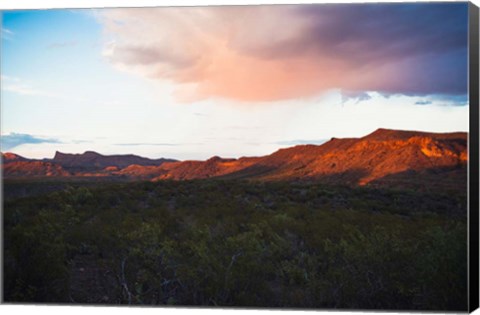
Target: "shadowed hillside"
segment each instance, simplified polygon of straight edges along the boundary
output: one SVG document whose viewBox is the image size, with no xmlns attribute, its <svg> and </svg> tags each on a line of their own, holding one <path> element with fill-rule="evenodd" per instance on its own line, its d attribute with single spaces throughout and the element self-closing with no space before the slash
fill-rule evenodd
<svg viewBox="0 0 480 315">
<path fill-rule="evenodd" d="M 145 166 L 152 166 L 159 165 L 165 162 L 171 162 L 176 161 L 171 159 L 155 159 L 155 160 L 134 155 L 115 155 L 105 156 L 92 151 L 88 151 L 82 154 L 66 154 L 57 151 L 52 161 L 70 170 L 89 170 L 87 171 L 100 170 L 109 167 L 125 168 L 126 167 L 133 164 Z"/>
</svg>

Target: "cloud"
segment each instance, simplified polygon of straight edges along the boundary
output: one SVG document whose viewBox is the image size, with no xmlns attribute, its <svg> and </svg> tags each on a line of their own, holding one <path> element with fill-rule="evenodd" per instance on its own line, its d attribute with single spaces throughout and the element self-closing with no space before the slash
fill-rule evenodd
<svg viewBox="0 0 480 315">
<path fill-rule="evenodd" d="M 13 38 L 15 34 L 14 32 L 6 28 L 2 27 L 1 30 L 1 38 L 4 39 L 9 40 L 13 39 Z"/>
<path fill-rule="evenodd" d="M 36 88 L 22 80 L 20 78 L 3 75 L 1 77 L 2 83 L 1 87 L 2 91 L 6 91 L 21 95 L 30 95 L 43 96 L 55 98 L 64 98 L 63 96 Z"/>
<path fill-rule="evenodd" d="M 81 140 L 72 140 L 71 142 L 74 144 L 80 144 L 89 143 L 93 143 L 93 141 L 89 140 L 83 140 L 79 139 Z"/>
<path fill-rule="evenodd" d="M 206 7 L 115 9 L 101 11 L 98 17 L 105 30 L 104 56 L 117 68 L 150 78 L 174 83 L 178 100 L 190 101 L 213 97 L 227 98 L 245 101 L 269 101 L 313 96 L 330 89 L 339 89 L 354 92 L 375 91 L 386 94 L 426 95 L 433 94 L 467 94 L 467 21 L 468 5 L 464 3 L 439 3 L 413 4 L 340 4 Z"/>
<path fill-rule="evenodd" d="M 419 101 L 415 102 L 415 105 L 428 105 L 432 104 L 432 101 Z"/>
<path fill-rule="evenodd" d="M 37 89 L 31 87 L 30 85 L 26 84 L 20 79 L 19 78 L 5 75 L 1 75 L 2 85 L 2 90 L 12 92 L 17 94 L 26 95 L 41 95 L 45 93 Z"/>
<path fill-rule="evenodd" d="M 468 98 L 468 94 L 461 94 L 459 95 L 432 95 L 430 98 L 434 101 L 441 105 L 448 106 L 463 106 L 468 105 L 469 101 Z"/>
<path fill-rule="evenodd" d="M 2 135 L 0 139 L 1 147 L 2 150 L 9 150 L 23 144 L 29 144 L 52 143 L 61 143 L 59 140 L 55 139 L 39 137 L 27 134 L 15 133 L 11 133 L 7 135 Z"/>
<path fill-rule="evenodd" d="M 354 100 L 356 104 L 357 103 L 364 101 L 370 100 L 372 97 L 366 92 L 361 92 L 353 91 L 355 92 L 349 91 L 343 91 L 341 92 L 342 96 L 342 103 L 344 103 L 349 100 Z"/>
<path fill-rule="evenodd" d="M 50 94 L 45 92 L 31 87 L 23 84 L 8 84 L 4 86 L 3 85 L 2 90 L 11 92 L 22 95 L 34 95 L 53 96 Z"/>
</svg>

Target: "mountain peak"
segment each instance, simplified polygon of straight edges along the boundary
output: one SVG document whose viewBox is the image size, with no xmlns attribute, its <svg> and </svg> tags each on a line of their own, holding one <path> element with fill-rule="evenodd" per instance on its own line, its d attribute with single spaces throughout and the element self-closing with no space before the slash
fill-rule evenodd
<svg viewBox="0 0 480 315">
<path fill-rule="evenodd" d="M 210 157 L 207 161 L 208 162 L 218 162 L 224 160 L 219 156 L 214 156 Z"/>
<path fill-rule="evenodd" d="M 390 129 L 382 128 L 378 128 L 378 129 L 363 138 L 373 139 L 371 140 L 389 140 L 401 138 L 407 138 L 419 132 L 413 131 L 406 131 Z"/>
<path fill-rule="evenodd" d="M 66 169 L 78 171 L 79 170 L 83 171 L 87 169 L 93 171 L 105 168 L 111 166 L 115 166 L 119 168 L 123 168 L 135 164 L 147 166 L 157 166 L 165 162 L 175 161 L 174 160 L 162 159 L 158 159 L 154 160 L 130 154 L 124 155 L 103 155 L 94 151 L 86 151 L 80 154 L 70 154 L 57 151 L 52 161 L 59 164 Z"/>
<path fill-rule="evenodd" d="M 68 155 L 70 154 L 59 152 L 61 151 L 55 151 L 55 154 L 53 160 L 54 158 L 54 160 Z"/>
<path fill-rule="evenodd" d="M 83 156 L 102 156 L 102 155 L 94 151 L 85 151 L 83 154 Z"/>
<path fill-rule="evenodd" d="M 1 154 L 4 161 L 11 161 L 26 160 L 25 158 L 21 156 L 14 153 L 9 152 L 5 152 Z"/>
</svg>

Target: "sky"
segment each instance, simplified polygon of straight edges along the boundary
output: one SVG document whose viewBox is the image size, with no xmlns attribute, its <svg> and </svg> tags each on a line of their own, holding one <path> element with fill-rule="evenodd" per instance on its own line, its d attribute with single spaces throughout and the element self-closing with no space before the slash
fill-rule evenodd
<svg viewBox="0 0 480 315">
<path fill-rule="evenodd" d="M 1 25 L 1 149 L 32 158 L 51 158 L 56 151 L 75 153 L 93 150 L 103 154 L 135 154 L 153 158 L 206 159 L 214 155 L 225 157 L 255 156 L 269 154 L 279 149 L 299 144 L 320 144 L 333 137 L 361 137 L 380 128 L 441 132 L 468 131 L 468 80 L 467 3 L 412 3 L 408 4 L 328 4 L 307 5 L 179 7 L 153 8 L 3 11 Z"/>
</svg>

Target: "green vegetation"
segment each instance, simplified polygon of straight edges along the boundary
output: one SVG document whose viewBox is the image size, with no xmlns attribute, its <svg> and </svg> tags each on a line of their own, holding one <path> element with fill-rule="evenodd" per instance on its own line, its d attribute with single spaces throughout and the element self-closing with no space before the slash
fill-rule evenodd
<svg viewBox="0 0 480 315">
<path fill-rule="evenodd" d="M 68 182 L 39 194 L 18 198 L 7 198 L 4 205 L 4 299 L 8 302 L 26 302 L 199 305 L 278 307 L 446 310 L 466 311 L 467 303 L 466 195 L 451 194 L 447 196 L 415 192 L 326 186 L 314 183 L 276 182 L 269 183 L 240 181 L 199 180 L 178 182 L 104 183 L 76 185 Z"/>
</svg>

